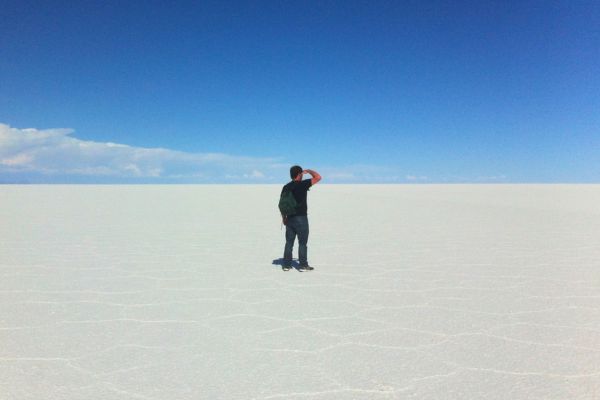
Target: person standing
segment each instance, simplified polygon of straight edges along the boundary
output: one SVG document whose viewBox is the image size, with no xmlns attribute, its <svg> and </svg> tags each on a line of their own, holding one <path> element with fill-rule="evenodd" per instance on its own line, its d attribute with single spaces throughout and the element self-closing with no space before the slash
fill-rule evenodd
<svg viewBox="0 0 600 400">
<path fill-rule="evenodd" d="M 307 271 L 315 269 L 308 264 L 307 255 L 307 246 L 309 231 L 309 226 L 307 214 L 307 193 L 311 186 L 317 183 L 321 180 L 321 176 L 316 172 L 310 169 L 304 170 L 299 166 L 295 165 L 290 168 L 290 176 L 292 181 L 285 185 L 282 190 L 282 194 L 287 190 L 291 191 L 297 203 L 296 213 L 286 216 L 282 216 L 283 222 L 286 226 L 286 232 L 285 236 L 286 240 L 284 251 L 283 270 L 287 271 L 291 268 L 292 260 L 292 253 L 295 240 L 297 235 L 299 245 L 298 247 L 299 271 Z M 311 174 L 311 179 L 302 180 L 304 174 Z"/>
</svg>

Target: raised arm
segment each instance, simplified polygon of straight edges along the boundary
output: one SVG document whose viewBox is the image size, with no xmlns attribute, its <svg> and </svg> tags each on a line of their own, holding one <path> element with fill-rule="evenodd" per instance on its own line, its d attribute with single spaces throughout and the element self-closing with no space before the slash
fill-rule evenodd
<svg viewBox="0 0 600 400">
<path fill-rule="evenodd" d="M 303 174 L 309 174 L 312 176 L 311 183 L 313 186 L 321 180 L 321 176 L 315 171 L 308 169 L 303 171 Z"/>
</svg>

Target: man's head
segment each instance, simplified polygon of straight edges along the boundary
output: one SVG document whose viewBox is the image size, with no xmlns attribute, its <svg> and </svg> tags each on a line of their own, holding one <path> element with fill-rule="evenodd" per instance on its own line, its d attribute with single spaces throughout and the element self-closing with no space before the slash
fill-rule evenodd
<svg viewBox="0 0 600 400">
<path fill-rule="evenodd" d="M 295 165 L 290 168 L 290 176 L 292 180 L 296 180 L 299 174 L 301 174 L 303 170 L 301 166 Z M 301 179 L 301 176 L 300 177 Z"/>
</svg>

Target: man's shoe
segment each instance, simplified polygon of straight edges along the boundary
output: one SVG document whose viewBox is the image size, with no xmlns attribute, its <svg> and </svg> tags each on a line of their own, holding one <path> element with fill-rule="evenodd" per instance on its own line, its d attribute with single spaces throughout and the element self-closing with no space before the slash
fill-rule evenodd
<svg viewBox="0 0 600 400">
<path fill-rule="evenodd" d="M 300 266 L 299 269 L 305 271 L 309 271 L 314 270 L 314 268 L 307 264 L 306 265 Z"/>
<path fill-rule="evenodd" d="M 286 258 L 282 259 L 282 267 L 283 271 L 288 271 L 291 269 L 292 263 L 292 259 L 284 259 Z"/>
</svg>

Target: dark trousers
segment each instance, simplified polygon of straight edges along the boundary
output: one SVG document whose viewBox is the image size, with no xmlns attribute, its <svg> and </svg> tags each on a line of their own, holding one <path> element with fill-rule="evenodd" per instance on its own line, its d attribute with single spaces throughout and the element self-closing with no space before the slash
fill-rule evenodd
<svg viewBox="0 0 600 400">
<path fill-rule="evenodd" d="M 308 264 L 307 259 L 307 244 L 309 232 L 309 225 L 307 216 L 293 216 L 288 219 L 286 227 L 286 242 L 284 252 L 284 262 L 291 264 L 293 248 L 296 236 L 298 237 L 299 247 L 299 262 L 302 267 Z"/>
</svg>

